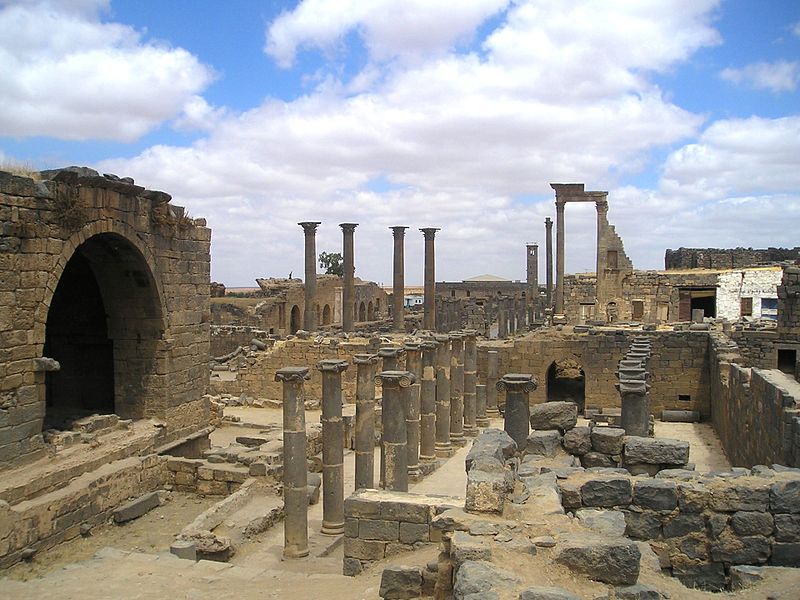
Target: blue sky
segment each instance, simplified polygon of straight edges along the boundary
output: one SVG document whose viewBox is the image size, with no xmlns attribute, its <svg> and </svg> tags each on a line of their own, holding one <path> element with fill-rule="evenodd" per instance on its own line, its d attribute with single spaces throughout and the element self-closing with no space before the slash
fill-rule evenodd
<svg viewBox="0 0 800 600">
<path fill-rule="evenodd" d="M 438 226 L 438 278 L 457 280 L 485 272 L 523 279 L 526 241 L 544 243 L 543 219 L 554 214 L 550 182 L 584 181 L 588 189 L 609 189 L 610 216 L 637 268 L 661 268 L 664 248 L 683 246 L 795 246 L 800 215 L 800 2 L 792 1 L 662 0 L 627 2 L 548 0 L 371 0 L 305 0 L 300 2 L 210 1 L 0 1 L 0 115 L 0 162 L 43 169 L 79 163 L 134 178 L 141 184 L 168 192 L 193 215 L 206 217 L 213 230 L 212 277 L 229 285 L 250 285 L 256 277 L 302 272 L 302 235 L 296 221 L 322 220 L 317 247 L 334 252 L 342 244 L 338 222 L 356 221 L 356 274 L 385 283 L 391 281 L 391 225 Z M 593 267 L 594 229 L 591 206 L 570 206 L 567 212 L 567 270 L 589 270 Z M 422 236 L 408 233 L 406 281 L 422 281 Z"/>
</svg>

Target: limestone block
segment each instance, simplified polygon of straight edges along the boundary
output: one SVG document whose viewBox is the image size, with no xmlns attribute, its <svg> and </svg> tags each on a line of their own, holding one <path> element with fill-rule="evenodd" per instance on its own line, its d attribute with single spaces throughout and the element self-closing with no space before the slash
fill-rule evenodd
<svg viewBox="0 0 800 600">
<path fill-rule="evenodd" d="M 422 574 L 420 569 L 415 567 L 398 566 L 385 568 L 382 573 L 379 591 L 379 596 L 387 600 L 402 600 L 419 597 L 422 592 Z"/>
<path fill-rule="evenodd" d="M 399 539 L 399 522 L 386 520 L 359 519 L 359 532 L 358 536 L 360 539 L 371 540 L 396 541 Z"/>
<path fill-rule="evenodd" d="M 472 512 L 487 512 L 502 513 L 507 496 L 513 492 L 513 477 L 510 471 L 496 472 L 489 472 L 473 468 L 467 475 L 467 481 L 465 510 Z"/>
<path fill-rule="evenodd" d="M 693 482 L 681 482 L 677 484 L 679 508 L 683 512 L 702 512 L 708 508 L 710 504 L 712 494 L 710 489 L 705 485 Z"/>
<path fill-rule="evenodd" d="M 635 482 L 633 499 L 633 503 L 645 509 L 670 511 L 676 508 L 678 501 L 676 484 L 672 481 L 651 479 L 640 479 Z"/>
<path fill-rule="evenodd" d="M 454 564 L 456 568 L 467 561 L 490 561 L 492 556 L 492 550 L 490 545 L 483 536 L 475 536 L 463 531 L 456 531 L 451 535 L 450 551 Z"/>
<path fill-rule="evenodd" d="M 535 586 L 524 589 L 519 595 L 519 600 L 579 600 L 579 597 L 561 588 L 551 587 Z"/>
<path fill-rule="evenodd" d="M 430 542 L 430 528 L 428 524 L 407 523 L 401 522 L 399 525 L 399 540 L 401 543 L 412 544 L 419 542 Z"/>
<path fill-rule="evenodd" d="M 530 422 L 532 430 L 552 430 L 556 429 L 563 433 L 575 427 L 577 420 L 577 405 L 572 402 L 547 402 L 530 406 Z"/>
<path fill-rule="evenodd" d="M 684 465 L 688 462 L 689 452 L 689 443 L 684 441 L 659 438 L 649 438 L 634 436 L 625 436 L 624 449 L 625 460 L 635 463 L 679 465 Z"/>
<path fill-rule="evenodd" d="M 564 565 L 577 572 L 581 573 L 594 580 L 615 585 L 631 585 L 636 583 L 639 575 L 641 553 L 635 542 L 621 538 L 610 540 L 592 536 L 576 536 L 563 542 L 555 557 L 556 562 Z"/>
<path fill-rule="evenodd" d="M 624 429 L 612 427 L 594 427 L 591 433 L 591 442 L 594 451 L 610 455 L 617 455 L 622 453 L 625 434 Z"/>
<path fill-rule="evenodd" d="M 584 506 L 593 507 L 610 507 L 627 505 L 631 503 L 632 497 L 632 487 L 630 478 L 619 477 L 617 478 L 611 477 L 596 479 L 586 481 L 581 487 L 581 497 Z"/>
<path fill-rule="evenodd" d="M 561 447 L 561 436 L 558 431 L 549 430 L 545 431 L 539 431 L 537 430 L 530 433 L 527 439 L 526 449 L 526 453 L 536 455 L 551 457 L 555 456 Z"/>
<path fill-rule="evenodd" d="M 562 504 L 565 509 L 574 509 L 582 507 L 581 488 L 582 483 L 568 478 L 568 479 L 562 481 L 558 481 L 558 486 L 560 491 Z"/>
<path fill-rule="evenodd" d="M 113 511 L 113 516 L 115 523 L 123 523 L 140 517 L 160 505 L 160 498 L 158 492 L 151 492 L 140 497 L 119 507 Z"/>
<path fill-rule="evenodd" d="M 562 441 L 565 450 L 571 454 L 580 456 L 584 455 L 592 450 L 592 446 L 590 434 L 590 428 L 587 426 L 578 426 L 571 429 L 565 433 Z"/>
<path fill-rule="evenodd" d="M 385 557 L 386 542 L 374 540 L 363 540 L 356 538 L 344 537 L 344 548 L 343 552 L 345 557 L 356 558 L 362 560 L 379 560 Z"/>
</svg>

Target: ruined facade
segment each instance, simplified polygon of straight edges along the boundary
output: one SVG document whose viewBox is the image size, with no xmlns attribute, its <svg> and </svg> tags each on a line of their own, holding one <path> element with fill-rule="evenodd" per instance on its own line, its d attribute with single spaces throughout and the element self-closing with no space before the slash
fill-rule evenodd
<svg viewBox="0 0 800 600">
<path fill-rule="evenodd" d="M 747 267 L 773 264 L 783 262 L 791 262 L 797 264 L 800 260 L 800 246 L 792 249 L 778 248 L 757 249 L 740 247 L 731 249 L 707 248 L 681 248 L 675 250 L 667 249 L 665 253 L 665 270 L 698 269 L 736 269 Z"/>
</svg>

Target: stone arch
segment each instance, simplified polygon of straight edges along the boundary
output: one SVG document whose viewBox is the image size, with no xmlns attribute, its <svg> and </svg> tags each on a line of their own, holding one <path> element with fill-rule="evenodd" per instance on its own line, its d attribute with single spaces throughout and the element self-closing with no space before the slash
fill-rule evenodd
<svg viewBox="0 0 800 600">
<path fill-rule="evenodd" d="M 67 242 L 51 277 L 55 282 L 47 285 L 47 296 L 41 305 L 42 323 L 41 355 L 59 360 L 61 370 L 45 373 L 42 397 L 45 409 L 44 427 L 69 427 L 74 419 L 93 413 L 115 413 L 125 418 L 142 418 L 158 410 L 159 402 L 163 404 L 164 380 L 157 375 L 166 355 L 164 337 L 167 324 L 162 290 L 157 277 L 153 257 L 137 237 L 122 224 L 106 221 L 92 224 L 72 236 Z"/>
<path fill-rule="evenodd" d="M 373 302 L 369 301 L 367 308 L 367 320 L 369 321 L 373 321 L 375 320 L 374 307 Z"/>
<path fill-rule="evenodd" d="M 300 309 L 298 305 L 294 305 L 290 312 L 290 319 L 289 334 L 295 334 L 301 327 L 301 322 Z"/>
<path fill-rule="evenodd" d="M 571 401 L 577 404 L 579 413 L 583 412 L 585 405 L 585 373 L 582 365 L 572 358 L 564 358 L 552 362 L 547 369 L 544 380 L 546 381 L 546 401 Z"/>
<path fill-rule="evenodd" d="M 364 302 L 362 301 L 359 306 L 359 308 L 358 321 L 362 322 L 366 321 L 366 306 Z"/>
<path fill-rule="evenodd" d="M 331 325 L 331 309 L 329 304 L 325 304 L 322 313 L 322 325 Z"/>
</svg>

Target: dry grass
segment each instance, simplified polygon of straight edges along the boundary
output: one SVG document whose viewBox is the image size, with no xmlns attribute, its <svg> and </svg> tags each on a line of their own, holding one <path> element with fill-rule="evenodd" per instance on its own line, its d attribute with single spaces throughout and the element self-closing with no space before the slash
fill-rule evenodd
<svg viewBox="0 0 800 600">
<path fill-rule="evenodd" d="M 5 171 L 17 176 L 27 177 L 37 181 L 42 180 L 38 170 L 34 169 L 31 164 L 7 160 L 2 160 L 0 163 L 0 171 Z"/>
</svg>

